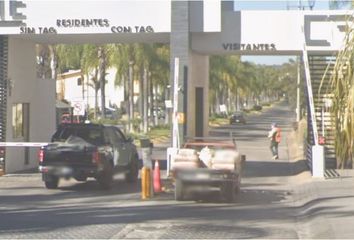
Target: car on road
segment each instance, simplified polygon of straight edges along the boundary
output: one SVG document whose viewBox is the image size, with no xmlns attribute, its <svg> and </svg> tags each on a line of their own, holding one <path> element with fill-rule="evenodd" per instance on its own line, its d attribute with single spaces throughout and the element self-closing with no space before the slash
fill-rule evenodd
<svg viewBox="0 0 354 240">
<path fill-rule="evenodd" d="M 61 124 L 53 135 L 51 143 L 46 146 L 41 147 L 39 154 L 39 170 L 42 174 L 42 179 L 48 189 L 57 189 L 60 178 L 73 178 L 79 181 L 85 181 L 90 177 L 94 177 L 103 188 L 111 188 L 114 173 L 121 172 L 125 172 L 125 178 L 127 182 L 133 182 L 137 180 L 139 168 L 139 162 L 137 149 L 131 138 L 127 138 L 124 134 L 118 127 L 114 126 L 89 123 L 91 124 Z"/>
<path fill-rule="evenodd" d="M 245 114 L 242 112 L 236 112 L 232 114 L 230 118 L 230 124 L 235 124 L 239 123 L 246 124 Z"/>
</svg>

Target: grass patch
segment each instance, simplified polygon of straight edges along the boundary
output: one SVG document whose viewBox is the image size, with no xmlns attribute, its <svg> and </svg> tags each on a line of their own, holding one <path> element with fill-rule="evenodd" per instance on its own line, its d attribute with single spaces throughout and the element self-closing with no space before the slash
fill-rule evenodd
<svg viewBox="0 0 354 240">
<path fill-rule="evenodd" d="M 159 142 L 163 140 L 166 140 L 171 137 L 171 133 L 170 126 L 166 125 L 161 125 L 163 126 L 158 126 L 150 129 L 147 134 L 141 133 L 129 133 L 128 135 L 134 139 L 134 144 L 138 146 L 140 146 L 140 139 L 148 139 L 152 142 L 155 143 Z"/>
<path fill-rule="evenodd" d="M 152 129 L 147 133 L 147 137 L 151 138 L 149 139 L 154 139 L 162 137 L 168 137 L 172 134 L 171 133 L 170 127 L 165 127 L 163 128 L 154 128 Z"/>
<path fill-rule="evenodd" d="M 225 125 L 229 123 L 229 119 L 225 118 L 221 118 L 213 117 L 215 118 L 210 118 L 209 125 L 212 126 L 216 126 Z"/>
</svg>

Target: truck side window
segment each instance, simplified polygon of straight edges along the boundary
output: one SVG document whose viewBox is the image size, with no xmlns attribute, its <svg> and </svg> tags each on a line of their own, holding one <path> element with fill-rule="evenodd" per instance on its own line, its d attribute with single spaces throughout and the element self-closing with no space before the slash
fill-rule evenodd
<svg viewBox="0 0 354 240">
<path fill-rule="evenodd" d="M 63 128 L 61 128 L 57 130 L 57 131 L 53 136 L 52 141 L 64 141 L 69 137 L 72 135 L 76 135 L 76 131 L 74 129 L 67 127 Z"/>
<path fill-rule="evenodd" d="M 111 138 L 110 138 L 109 134 L 109 130 L 106 128 L 104 128 L 104 141 L 107 145 L 108 143 L 112 144 Z"/>
<path fill-rule="evenodd" d="M 120 140 L 121 142 L 125 142 L 126 140 L 124 136 L 120 131 L 121 130 L 116 129 L 115 127 L 114 130 L 114 131 L 117 136 Z"/>
<path fill-rule="evenodd" d="M 115 131 L 111 128 L 107 128 L 105 129 L 107 134 L 107 135 L 109 139 L 109 142 L 112 144 L 116 144 L 121 142 L 121 141 L 114 132 Z"/>
</svg>

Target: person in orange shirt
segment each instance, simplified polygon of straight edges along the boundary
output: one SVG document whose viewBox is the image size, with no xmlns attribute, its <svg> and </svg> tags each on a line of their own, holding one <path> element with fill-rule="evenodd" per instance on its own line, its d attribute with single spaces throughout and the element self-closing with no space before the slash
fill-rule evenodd
<svg viewBox="0 0 354 240">
<path fill-rule="evenodd" d="M 278 146 L 281 140 L 281 134 L 280 136 L 281 129 L 278 127 L 276 123 L 272 123 L 271 129 L 268 134 L 268 138 L 270 139 L 270 149 L 272 153 L 273 157 L 272 158 L 273 160 L 278 159 L 279 159 L 278 152 Z"/>
</svg>

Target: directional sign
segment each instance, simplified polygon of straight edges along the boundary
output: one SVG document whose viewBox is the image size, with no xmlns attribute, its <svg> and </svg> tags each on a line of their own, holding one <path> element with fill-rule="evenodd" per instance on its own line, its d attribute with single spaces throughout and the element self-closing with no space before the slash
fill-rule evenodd
<svg viewBox="0 0 354 240">
<path fill-rule="evenodd" d="M 73 102 L 72 103 L 73 111 L 73 115 L 76 116 L 84 116 L 85 114 L 85 103 L 82 101 L 75 101 Z"/>
</svg>

